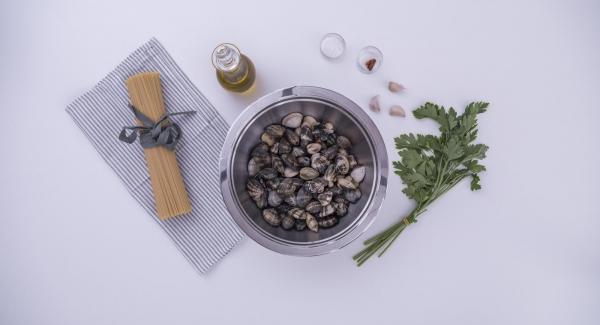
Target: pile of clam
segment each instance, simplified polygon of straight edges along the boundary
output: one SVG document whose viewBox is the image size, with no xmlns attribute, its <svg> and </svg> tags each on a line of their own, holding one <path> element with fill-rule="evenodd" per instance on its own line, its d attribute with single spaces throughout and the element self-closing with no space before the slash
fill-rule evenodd
<svg viewBox="0 0 600 325">
<path fill-rule="evenodd" d="M 357 202 L 361 196 L 359 185 L 365 175 L 365 166 L 359 166 L 351 151 L 352 144 L 348 138 L 336 135 L 333 123 L 322 123 L 311 116 L 304 116 L 300 113 L 291 113 L 283 118 L 280 124 L 273 124 L 266 127 L 260 138 L 261 142 L 252 149 L 248 165 L 249 178 L 247 184 L 247 192 L 261 210 L 265 221 L 275 227 L 280 226 L 287 230 L 294 229 L 298 231 L 309 230 L 316 232 L 321 228 L 331 227 L 337 224 L 339 218 L 347 215 L 349 204 Z"/>
</svg>

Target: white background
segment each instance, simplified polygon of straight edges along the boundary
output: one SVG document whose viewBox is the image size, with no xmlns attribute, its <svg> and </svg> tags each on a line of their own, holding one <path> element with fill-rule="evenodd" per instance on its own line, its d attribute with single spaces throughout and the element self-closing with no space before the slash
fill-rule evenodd
<svg viewBox="0 0 600 325">
<path fill-rule="evenodd" d="M 2 0 L 0 7 L 0 142 L 0 324 L 316 324 L 600 324 L 600 127 L 600 3 L 596 1 L 418 1 L 408 2 L 244 1 L 64 1 L 44 2 Z M 460 109 L 471 100 L 491 101 L 490 111 L 480 117 L 480 141 L 491 146 L 481 192 L 470 193 L 466 182 L 447 194 L 400 237 L 387 255 L 356 269 L 350 257 L 362 247 L 359 240 L 335 254 L 314 258 L 295 258 L 275 254 L 246 239 L 206 276 L 199 276 L 149 216 L 136 203 L 65 112 L 64 107 L 98 81 L 132 51 L 154 35 L 159 39 L 190 77 L 230 123 L 254 99 L 274 89 L 298 84 L 317 85 L 337 90 L 366 108 L 369 97 L 381 93 L 383 107 L 398 103 L 410 111 L 428 100 Z M 259 77 L 256 92 L 237 96 L 218 87 L 209 58 L 213 47 L 224 40 L 237 44 L 255 63 Z M 367 111 L 385 138 L 389 156 L 394 161 L 393 137 L 405 132 L 436 132 L 432 123 Z M 400 179 L 391 173 L 387 197 L 378 219 L 363 240 L 410 211 L 412 204 L 402 193 Z M 325 61 L 318 52 L 319 37 L 328 32 L 342 33 L 348 44 L 344 59 L 335 63 Z M 381 70 L 372 76 L 360 74 L 354 64 L 359 48 L 373 44 L 385 53 Z M 407 85 L 404 94 L 390 94 L 384 86 L 391 79 Z"/>
</svg>

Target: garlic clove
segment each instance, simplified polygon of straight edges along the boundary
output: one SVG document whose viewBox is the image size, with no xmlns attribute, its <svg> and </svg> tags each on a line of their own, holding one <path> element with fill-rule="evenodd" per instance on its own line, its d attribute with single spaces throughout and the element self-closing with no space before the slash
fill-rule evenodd
<svg viewBox="0 0 600 325">
<path fill-rule="evenodd" d="M 375 95 L 377 96 L 372 97 L 369 103 L 369 105 L 370 109 L 374 112 L 380 112 L 379 95 Z"/>
<path fill-rule="evenodd" d="M 390 107 L 389 111 L 389 115 L 394 116 L 406 117 L 406 114 L 403 108 L 399 105 L 394 105 Z"/>
<path fill-rule="evenodd" d="M 399 92 L 405 89 L 405 87 L 401 84 L 391 81 L 388 84 L 388 89 L 392 92 L 397 93 L 395 92 Z"/>
</svg>

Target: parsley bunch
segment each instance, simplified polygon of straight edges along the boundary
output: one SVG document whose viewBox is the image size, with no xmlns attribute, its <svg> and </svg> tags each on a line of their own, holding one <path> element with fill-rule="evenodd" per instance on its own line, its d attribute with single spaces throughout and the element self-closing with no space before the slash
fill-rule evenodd
<svg viewBox="0 0 600 325">
<path fill-rule="evenodd" d="M 477 190 L 481 188 L 478 174 L 486 169 L 478 161 L 485 158 L 488 147 L 483 144 L 473 144 L 477 134 L 477 115 L 486 111 L 489 104 L 485 102 L 473 102 L 466 107 L 463 114 L 459 116 L 453 108 L 446 109 L 432 103 L 426 103 L 412 112 L 417 119 L 429 118 L 439 123 L 440 136 L 404 134 L 394 139 L 401 160 L 392 162 L 395 172 L 402 180 L 406 186 L 403 191 L 408 197 L 416 201 L 416 207 L 405 217 L 382 232 L 364 242 L 366 247 L 353 257 L 359 267 L 373 255 L 379 251 L 378 257 L 382 256 L 395 240 L 409 224 L 415 223 L 418 216 L 424 212 L 430 204 L 465 178 L 471 177 L 471 190 Z"/>
</svg>

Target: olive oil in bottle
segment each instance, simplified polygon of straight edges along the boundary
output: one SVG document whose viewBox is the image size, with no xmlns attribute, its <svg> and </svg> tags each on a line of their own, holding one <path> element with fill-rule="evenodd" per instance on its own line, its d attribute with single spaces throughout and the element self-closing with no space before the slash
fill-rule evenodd
<svg viewBox="0 0 600 325">
<path fill-rule="evenodd" d="M 224 43 L 217 46 L 212 53 L 212 62 L 216 70 L 217 79 L 223 88 L 236 92 L 243 92 L 247 90 L 253 85 L 256 76 L 254 66 L 250 59 L 244 55 L 240 53 L 239 49 L 234 45 L 229 43 Z"/>
</svg>

